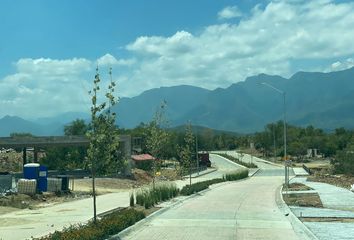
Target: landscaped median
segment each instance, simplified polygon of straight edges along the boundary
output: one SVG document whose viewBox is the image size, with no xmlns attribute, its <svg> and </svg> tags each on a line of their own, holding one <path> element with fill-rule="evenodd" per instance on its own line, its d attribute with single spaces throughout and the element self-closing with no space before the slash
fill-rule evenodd
<svg viewBox="0 0 354 240">
<path fill-rule="evenodd" d="M 191 185 L 187 185 L 182 188 L 180 192 L 181 195 L 190 195 L 203 190 L 207 189 L 210 185 L 227 181 L 234 181 L 242 179 L 247 178 L 249 173 L 248 169 L 241 169 L 243 170 L 239 170 L 224 175 L 223 178 L 218 178 L 200 182 L 195 183 Z"/>
</svg>

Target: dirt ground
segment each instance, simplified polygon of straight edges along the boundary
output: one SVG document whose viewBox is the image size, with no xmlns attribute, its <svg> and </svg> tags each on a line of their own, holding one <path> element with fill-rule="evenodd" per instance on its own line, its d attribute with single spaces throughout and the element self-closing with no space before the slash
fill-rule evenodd
<svg viewBox="0 0 354 240">
<path fill-rule="evenodd" d="M 33 209 L 54 205 L 59 203 L 76 200 L 89 197 L 91 196 L 92 188 L 92 178 L 85 178 L 83 179 L 71 179 L 69 186 L 71 190 L 69 193 L 49 193 L 38 194 L 31 196 L 23 194 L 13 194 L 6 196 L 0 196 L 0 214 L 3 214 L 17 210 L 26 208 Z M 101 194 L 124 191 L 152 183 L 152 178 L 148 173 L 139 169 L 132 169 L 133 176 L 132 179 L 110 178 L 96 178 L 96 184 L 97 194 Z"/>
<path fill-rule="evenodd" d="M 322 208 L 323 206 L 319 196 L 317 193 L 303 193 L 301 194 L 283 194 L 283 198 L 287 205 L 292 206 L 311 207 L 315 207 Z"/>
<path fill-rule="evenodd" d="M 340 175 L 333 175 L 327 174 L 315 173 L 315 174 L 308 177 L 307 180 L 310 181 L 327 183 L 333 185 L 344 188 L 349 189 L 350 189 L 352 184 L 354 184 L 354 176 Z"/>
<path fill-rule="evenodd" d="M 288 190 L 291 191 L 302 191 L 313 190 L 313 189 L 301 183 L 291 183 L 290 185 L 289 183 L 289 187 Z"/>
<path fill-rule="evenodd" d="M 332 222 L 349 223 L 353 223 L 354 221 L 354 219 L 352 218 L 332 218 L 334 217 L 328 218 L 324 218 L 316 217 L 318 218 L 310 217 L 300 217 L 299 219 L 303 222 Z"/>
</svg>

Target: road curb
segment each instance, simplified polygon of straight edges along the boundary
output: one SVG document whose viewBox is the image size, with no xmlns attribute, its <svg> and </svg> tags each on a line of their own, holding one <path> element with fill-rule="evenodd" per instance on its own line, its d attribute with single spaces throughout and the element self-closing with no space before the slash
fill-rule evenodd
<svg viewBox="0 0 354 240">
<path fill-rule="evenodd" d="M 319 240 L 313 233 L 313 232 L 308 229 L 307 226 L 296 217 L 288 206 L 283 199 L 282 195 L 282 191 L 283 187 L 281 184 L 276 191 L 276 196 L 275 200 L 278 207 L 282 212 L 284 215 L 288 214 L 287 218 L 288 218 L 296 233 L 298 235 L 303 239 L 315 240 Z"/>
<path fill-rule="evenodd" d="M 239 167 L 248 169 L 248 168 L 244 166 L 234 162 L 216 153 L 210 153 L 224 159 L 225 160 L 233 164 L 238 166 Z"/>
<path fill-rule="evenodd" d="M 163 207 L 150 215 L 131 226 L 125 229 L 119 233 L 110 237 L 106 240 L 120 240 L 130 234 L 130 233 L 135 231 L 139 229 L 144 229 L 142 228 L 141 228 L 144 224 L 152 220 L 165 212 L 178 205 L 183 203 L 188 200 L 198 196 L 202 194 L 211 190 L 213 190 L 209 188 L 206 189 L 199 192 L 186 197 L 177 201 L 169 206 L 165 207 Z M 223 183 L 218 184 L 223 185 L 229 182 L 221 182 Z"/>
<path fill-rule="evenodd" d="M 208 171 L 195 176 L 190 177 L 192 178 L 198 178 L 198 177 L 206 175 L 213 172 L 217 171 L 217 168 L 214 168 L 210 170 L 205 170 Z M 189 175 L 184 176 L 182 177 L 183 181 L 185 179 L 189 179 Z"/>
</svg>

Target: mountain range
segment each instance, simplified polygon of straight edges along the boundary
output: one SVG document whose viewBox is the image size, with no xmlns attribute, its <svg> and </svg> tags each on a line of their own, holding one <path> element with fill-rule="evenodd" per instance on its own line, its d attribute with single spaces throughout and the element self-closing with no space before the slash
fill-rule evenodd
<svg viewBox="0 0 354 240">
<path fill-rule="evenodd" d="M 198 87 L 185 85 L 170 87 L 164 87 L 148 90 L 135 97 L 129 98 L 122 98 L 118 104 L 111 109 L 117 113 L 117 124 L 124 128 L 132 128 L 143 122 L 149 122 L 162 102 L 166 100 L 166 116 L 171 127 L 182 125 L 191 122 L 191 124 L 221 130 L 242 133 L 249 133 L 262 130 L 267 123 L 282 120 L 284 111 L 283 95 L 269 86 L 277 88 L 285 93 L 286 118 L 288 123 L 300 126 L 312 125 L 328 131 L 339 127 L 354 128 L 354 67 L 346 70 L 326 73 L 314 72 L 299 72 L 288 78 L 263 74 L 249 77 L 244 81 L 233 84 L 226 88 L 218 88 L 214 90 L 209 90 Z M 14 117 L 6 116 L 0 120 L 0 135 L 5 136 L 12 132 L 31 132 L 38 135 L 58 135 L 62 134 L 63 125 L 77 118 L 89 119 L 89 115 L 85 113 L 65 113 L 55 117 L 30 121 Z"/>
</svg>

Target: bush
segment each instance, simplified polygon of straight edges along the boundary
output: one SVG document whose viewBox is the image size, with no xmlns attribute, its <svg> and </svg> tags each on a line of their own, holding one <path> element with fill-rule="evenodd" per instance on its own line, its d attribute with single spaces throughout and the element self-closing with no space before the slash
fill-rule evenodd
<svg viewBox="0 0 354 240">
<path fill-rule="evenodd" d="M 200 182 L 194 183 L 192 185 L 188 185 L 183 187 L 180 192 L 181 195 L 190 195 L 203 190 L 207 189 L 210 185 L 227 181 L 233 181 L 245 178 L 247 178 L 249 173 L 248 169 L 242 169 L 244 170 L 239 170 L 235 172 L 226 174 L 222 178 L 218 178 Z"/>
<path fill-rule="evenodd" d="M 162 202 L 168 200 L 177 196 L 179 192 L 178 187 L 177 189 L 176 184 L 172 183 L 160 183 L 162 184 L 157 184 L 156 183 L 155 188 L 151 187 L 150 188 L 141 190 L 136 193 L 136 203 L 140 205 L 145 207 L 147 209 L 153 206 L 159 202 Z"/>
<path fill-rule="evenodd" d="M 130 207 L 134 207 L 135 203 L 134 199 L 134 195 L 132 192 L 130 195 Z"/>
<path fill-rule="evenodd" d="M 244 166 L 248 168 L 257 168 L 257 165 L 253 163 L 248 163 L 241 161 L 237 158 L 234 157 L 227 154 L 218 153 L 218 155 L 219 155 L 232 161 L 240 165 Z"/>
<path fill-rule="evenodd" d="M 181 195 L 190 195 L 208 188 L 210 185 L 222 182 L 226 181 L 225 180 L 221 178 L 217 178 L 215 179 L 199 182 L 191 184 L 193 185 L 188 185 L 183 187 L 180 192 Z"/>
<path fill-rule="evenodd" d="M 247 178 L 249 173 L 248 169 L 242 169 L 244 170 L 239 170 L 235 172 L 231 173 L 228 173 L 223 176 L 223 180 L 224 179 L 227 181 L 233 181 L 245 178 Z"/>
<path fill-rule="evenodd" d="M 145 218 L 145 214 L 143 212 L 132 209 L 128 209 L 118 212 L 112 213 L 104 217 L 100 221 L 99 219 L 95 225 L 92 221 L 87 224 L 79 224 L 73 225 L 61 231 L 56 231 L 53 233 L 43 237 L 35 239 L 42 240 L 62 240 L 66 239 L 75 240 L 100 240 L 106 239 L 110 236 L 118 233 L 128 227 Z"/>
</svg>

